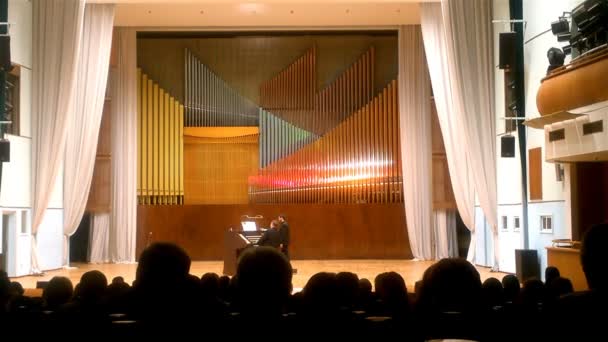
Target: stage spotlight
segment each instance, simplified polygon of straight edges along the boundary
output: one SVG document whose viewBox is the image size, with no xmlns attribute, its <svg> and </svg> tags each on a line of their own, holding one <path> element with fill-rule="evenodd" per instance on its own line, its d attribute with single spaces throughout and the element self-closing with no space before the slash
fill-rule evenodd
<svg viewBox="0 0 608 342">
<path fill-rule="evenodd" d="M 568 20 L 565 18 L 561 18 L 557 21 L 555 21 L 551 23 L 551 29 L 553 34 L 555 35 L 569 33 L 570 31 L 570 26 Z"/>
<path fill-rule="evenodd" d="M 569 42 L 571 37 L 571 34 L 569 33 L 565 33 L 563 34 L 558 34 L 557 37 L 557 41 L 560 42 Z"/>
<path fill-rule="evenodd" d="M 564 65 L 565 58 L 565 54 L 562 50 L 558 48 L 552 47 L 547 52 L 547 57 L 549 62 L 549 66 L 547 70 L 548 75 L 551 71 Z"/>
</svg>

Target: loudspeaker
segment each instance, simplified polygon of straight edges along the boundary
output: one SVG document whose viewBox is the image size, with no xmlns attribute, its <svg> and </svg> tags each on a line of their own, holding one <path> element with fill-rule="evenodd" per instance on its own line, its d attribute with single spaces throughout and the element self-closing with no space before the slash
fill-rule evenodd
<svg viewBox="0 0 608 342">
<path fill-rule="evenodd" d="M 515 62 L 516 32 L 506 32 L 499 34 L 499 69 L 508 69 L 515 66 Z"/>
<path fill-rule="evenodd" d="M 10 162 L 10 141 L 5 139 L 0 139 L 0 163 L 3 162 Z"/>
<path fill-rule="evenodd" d="M 513 136 L 508 135 L 506 136 L 502 136 L 501 139 L 501 157 L 515 157 L 515 137 Z"/>
<path fill-rule="evenodd" d="M 564 176 L 564 172 L 563 165 L 558 163 L 555 163 L 555 167 L 556 181 L 559 182 L 563 181 Z"/>
<path fill-rule="evenodd" d="M 10 42 L 10 37 L 8 36 L 0 36 L 0 69 L 4 69 L 4 71 L 10 71 L 11 69 Z"/>
<path fill-rule="evenodd" d="M 516 271 L 516 275 L 520 281 L 522 283 L 529 279 L 533 278 L 540 279 L 540 267 L 537 252 L 536 250 L 528 250 L 516 249 L 515 252 Z"/>
</svg>

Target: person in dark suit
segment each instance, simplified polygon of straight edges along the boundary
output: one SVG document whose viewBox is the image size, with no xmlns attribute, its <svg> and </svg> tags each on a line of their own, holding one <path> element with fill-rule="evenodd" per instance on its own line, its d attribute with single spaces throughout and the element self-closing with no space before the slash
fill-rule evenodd
<svg viewBox="0 0 608 342">
<path fill-rule="evenodd" d="M 283 252 L 289 261 L 289 255 L 289 250 L 290 238 L 289 225 L 287 221 L 286 220 L 286 216 L 282 214 L 278 216 L 279 228 L 278 230 L 280 235 L 281 241 L 279 246 L 282 252 Z"/>
<path fill-rule="evenodd" d="M 282 242 L 282 238 L 278 229 L 279 223 L 276 219 L 271 222 L 270 228 L 264 232 L 264 233 L 258 241 L 258 246 L 268 246 L 273 247 L 279 249 Z"/>
</svg>

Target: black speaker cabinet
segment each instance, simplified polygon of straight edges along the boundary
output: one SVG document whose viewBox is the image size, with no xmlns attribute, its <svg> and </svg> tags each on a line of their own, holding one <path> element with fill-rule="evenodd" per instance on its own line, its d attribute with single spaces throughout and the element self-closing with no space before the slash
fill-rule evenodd
<svg viewBox="0 0 608 342">
<path fill-rule="evenodd" d="M 0 69 L 4 69 L 4 71 L 10 71 L 11 67 L 10 43 L 10 37 L 6 35 L 4 36 L 0 36 Z"/>
<path fill-rule="evenodd" d="M 10 160 L 10 140 L 0 139 L 0 162 L 9 162 Z"/>
<path fill-rule="evenodd" d="M 540 279 L 540 266 L 537 251 L 528 249 L 527 250 L 519 249 L 515 250 L 516 271 L 516 275 L 522 283 L 529 279 L 533 278 Z"/>
<path fill-rule="evenodd" d="M 515 137 L 513 136 L 502 136 L 501 139 L 501 157 L 506 157 L 510 158 L 515 157 Z"/>
<path fill-rule="evenodd" d="M 499 69 L 509 69 L 513 67 L 515 63 L 516 33 L 514 32 L 505 32 L 499 34 Z"/>
</svg>

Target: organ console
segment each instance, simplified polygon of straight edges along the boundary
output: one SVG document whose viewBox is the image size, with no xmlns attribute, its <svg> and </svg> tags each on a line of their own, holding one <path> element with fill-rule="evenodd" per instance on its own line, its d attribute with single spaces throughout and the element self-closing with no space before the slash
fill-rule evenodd
<svg viewBox="0 0 608 342">
<path fill-rule="evenodd" d="M 263 233 L 266 229 L 258 227 L 256 223 L 253 219 L 263 218 L 260 215 L 255 217 L 247 217 L 241 222 L 242 228 L 237 230 L 231 228 L 225 232 L 224 239 L 224 261 L 223 274 L 232 276 L 232 275 L 236 274 L 236 269 L 238 257 L 245 249 L 256 246 Z"/>
</svg>

